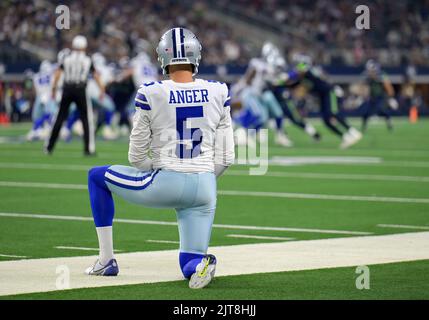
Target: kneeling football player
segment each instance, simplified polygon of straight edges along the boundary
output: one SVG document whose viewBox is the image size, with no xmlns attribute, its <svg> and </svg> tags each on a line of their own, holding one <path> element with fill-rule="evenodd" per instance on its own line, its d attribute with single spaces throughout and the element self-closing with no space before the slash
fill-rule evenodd
<svg viewBox="0 0 429 320">
<path fill-rule="evenodd" d="M 223 83 L 192 78 L 197 73 L 202 48 L 196 36 L 189 30 L 182 28 L 173 28 L 162 36 L 157 48 L 158 58 L 164 73 L 169 76 L 169 80 L 146 83 L 139 88 L 135 100 L 136 111 L 130 139 L 128 158 L 133 167 L 118 165 L 95 167 L 89 171 L 88 186 L 92 211 L 98 236 L 100 251 L 99 257 L 93 266 L 87 269 L 86 273 L 90 275 L 116 276 L 120 270 L 113 254 L 112 227 L 114 212 L 113 194 L 133 203 L 148 207 L 175 209 L 179 226 L 180 246 L 179 263 L 184 277 L 188 279 L 190 288 L 204 288 L 212 279 L 215 273 L 216 257 L 207 253 L 216 206 L 216 177 L 220 176 L 234 161 L 234 150 L 233 133 L 230 114 L 230 99 L 228 87 Z"/>
</svg>

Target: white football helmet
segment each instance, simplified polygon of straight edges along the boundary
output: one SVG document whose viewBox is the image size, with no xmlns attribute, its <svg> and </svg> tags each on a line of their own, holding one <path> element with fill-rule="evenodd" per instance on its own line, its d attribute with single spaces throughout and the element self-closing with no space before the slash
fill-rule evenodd
<svg viewBox="0 0 429 320">
<path fill-rule="evenodd" d="M 200 62 L 202 46 L 194 33 L 187 29 L 183 28 L 173 28 L 164 33 L 160 40 L 160 41 L 156 50 L 160 64 L 164 74 L 168 74 L 168 65 L 189 64 L 193 65 L 193 73 L 194 75 L 198 73 L 198 67 Z"/>
<path fill-rule="evenodd" d="M 72 48 L 78 50 L 83 50 L 87 48 L 87 41 L 86 37 L 81 35 L 78 35 L 74 37 L 72 43 Z"/>
</svg>

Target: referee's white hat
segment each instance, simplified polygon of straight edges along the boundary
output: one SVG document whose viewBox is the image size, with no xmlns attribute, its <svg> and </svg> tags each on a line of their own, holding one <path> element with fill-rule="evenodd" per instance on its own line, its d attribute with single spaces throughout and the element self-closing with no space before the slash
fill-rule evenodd
<svg viewBox="0 0 429 320">
<path fill-rule="evenodd" d="M 87 48 L 87 41 L 86 37 L 81 35 L 78 35 L 74 37 L 72 43 L 72 48 L 78 50 L 82 50 Z"/>
</svg>

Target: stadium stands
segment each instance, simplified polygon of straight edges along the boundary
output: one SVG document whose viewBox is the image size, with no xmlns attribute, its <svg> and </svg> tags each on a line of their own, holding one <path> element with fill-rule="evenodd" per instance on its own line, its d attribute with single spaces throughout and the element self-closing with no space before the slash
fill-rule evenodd
<svg viewBox="0 0 429 320">
<path fill-rule="evenodd" d="M 135 1 L 124 1 L 102 0 L 95 2 L 79 1 L 63 1 L 70 7 L 72 32 L 62 32 L 55 29 L 55 1 L 40 0 L 31 2 L 13 1 L 5 1 L 0 4 L 0 41 L 2 47 L 7 43 L 44 55 L 56 56 L 52 53 L 68 43 L 76 33 L 90 34 L 90 49 L 101 51 L 108 59 L 117 60 L 121 57 L 132 53 L 138 39 L 143 38 L 154 44 L 165 29 L 174 25 L 182 25 L 194 30 L 206 30 L 202 35 L 202 42 L 210 51 L 205 52 L 205 64 L 231 63 L 236 64 L 246 64 L 259 50 L 246 35 L 236 31 L 233 25 L 223 23 L 222 16 L 232 16 L 235 20 L 257 26 L 269 35 L 277 36 L 285 49 L 312 50 L 313 55 L 319 59 L 318 63 L 331 64 L 360 65 L 369 58 L 377 58 L 384 66 L 396 66 L 406 63 L 417 65 L 429 65 L 429 2 L 411 0 L 396 2 L 382 0 L 370 3 L 372 31 L 357 31 L 354 22 L 356 15 L 354 9 L 359 3 L 355 1 L 341 2 L 330 0 L 300 0 L 296 1 L 278 0 L 262 1 L 258 0 L 218 1 L 144 1 L 137 6 Z M 16 55 L 8 54 L 7 59 L 16 59 Z M 217 11 L 220 15 L 210 14 Z M 398 17 L 397 12 L 403 13 Z"/>
</svg>

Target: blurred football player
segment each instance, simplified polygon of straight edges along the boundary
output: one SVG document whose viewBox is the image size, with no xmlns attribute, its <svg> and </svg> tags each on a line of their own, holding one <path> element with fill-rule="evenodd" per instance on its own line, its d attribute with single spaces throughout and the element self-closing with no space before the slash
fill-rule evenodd
<svg viewBox="0 0 429 320">
<path fill-rule="evenodd" d="M 149 49 L 149 44 L 145 40 L 141 39 L 137 42 L 136 49 L 138 53 L 135 57 L 130 60 L 125 69 L 118 77 L 117 82 L 123 81 L 128 78 L 132 78 L 136 90 L 143 84 L 149 82 L 158 80 L 158 69 L 156 65 L 152 63 L 150 56 L 147 53 Z M 121 115 L 121 123 L 124 123 L 126 126 L 131 127 L 128 121 L 129 114 L 133 114 L 134 110 L 134 102 L 135 92 L 124 110 L 122 110 Z M 124 131 L 125 127 L 121 129 Z"/>
<path fill-rule="evenodd" d="M 115 110 L 115 105 L 112 99 L 108 93 L 104 95 L 102 100 L 99 99 L 100 95 L 100 90 L 97 84 L 94 79 L 90 79 L 88 83 L 88 88 L 89 96 L 94 106 L 98 108 L 98 112 L 99 118 L 98 124 L 96 128 L 96 132 L 104 124 L 102 136 L 107 140 L 117 139 L 118 135 L 117 133 L 113 128 L 112 124 L 112 120 Z M 107 64 L 104 56 L 100 53 L 93 53 L 92 58 L 95 68 L 100 75 L 100 79 L 106 88 L 113 82 L 114 78 L 114 71 L 112 67 Z M 101 117 L 103 121 L 99 121 Z"/>
<path fill-rule="evenodd" d="M 36 96 L 32 112 L 33 127 L 27 135 L 27 140 L 31 141 L 41 139 L 45 139 L 48 132 L 44 126 L 45 124 L 50 126 L 52 118 L 56 111 L 56 104 L 55 100 L 51 98 L 51 92 L 54 66 L 47 60 L 43 60 L 40 66 L 39 72 L 34 75 L 33 80 L 33 84 Z"/>
<path fill-rule="evenodd" d="M 213 279 L 216 266 L 216 257 L 207 253 L 216 204 L 216 179 L 235 161 L 233 135 L 230 113 L 230 97 L 227 85 L 216 81 L 210 81 L 192 78 L 198 71 L 198 67 L 201 56 L 201 45 L 195 35 L 186 28 L 174 28 L 169 30 L 162 36 L 157 48 L 158 57 L 164 74 L 169 75 L 169 80 L 147 82 L 140 87 L 135 98 L 136 109 L 130 140 L 128 157 L 132 167 L 117 165 L 92 168 L 89 172 L 88 187 L 92 211 L 99 240 L 100 252 L 99 258 L 93 266 L 87 269 L 87 274 L 92 275 L 115 276 L 119 273 L 118 265 L 113 255 L 112 228 L 114 209 L 113 194 L 133 203 L 148 207 L 161 208 L 175 208 L 179 227 L 180 246 L 179 263 L 184 277 L 188 279 L 190 288 L 203 288 Z"/>
<path fill-rule="evenodd" d="M 305 121 L 298 111 L 295 101 L 290 90 L 285 87 L 285 80 L 287 64 L 283 56 L 279 52 L 275 52 L 268 57 L 269 62 L 273 67 L 273 73 L 270 82 L 272 86 L 272 90 L 276 98 L 279 102 L 282 108 L 284 115 L 290 120 L 292 124 L 303 130 L 316 141 L 319 141 L 321 137 L 317 130 L 309 123 Z"/>
<path fill-rule="evenodd" d="M 109 140 L 115 140 L 118 136 L 117 132 L 113 129 L 112 120 L 115 110 L 115 105 L 113 100 L 107 92 L 103 95 L 103 99 L 100 99 L 100 89 L 95 79 L 91 78 L 88 81 L 88 85 L 87 89 L 88 95 L 94 107 L 98 108 L 98 123 L 94 132 L 97 133 L 100 127 L 104 125 L 103 132 L 102 134 L 104 139 Z M 95 68 L 100 76 L 100 80 L 106 88 L 114 79 L 114 69 L 106 63 L 106 59 L 102 54 L 97 52 L 91 56 Z M 74 107 L 72 107 L 65 126 L 61 129 L 61 138 L 67 142 L 71 141 L 72 135 L 72 129 L 78 124 L 79 118 L 79 112 L 74 105 Z M 77 129 L 78 133 L 81 130 Z"/>
<path fill-rule="evenodd" d="M 340 148 L 345 149 L 355 144 L 362 138 L 362 134 L 357 130 L 349 125 L 339 108 L 338 99 L 333 86 L 325 79 L 323 77 L 319 68 L 313 67 L 311 58 L 309 56 L 301 54 L 297 54 L 292 58 L 294 66 L 288 73 L 287 78 L 287 82 L 290 87 L 301 85 L 305 86 L 309 92 L 313 94 L 319 99 L 321 116 L 324 123 L 333 133 L 342 138 Z M 341 125 L 344 129 L 340 128 L 337 123 Z"/>
<path fill-rule="evenodd" d="M 242 103 L 244 108 L 243 112 L 246 116 L 250 114 L 253 120 L 254 125 L 257 130 L 266 124 L 270 117 L 274 118 L 276 125 L 275 143 L 287 147 L 289 147 L 293 145 L 285 133 L 283 125 L 283 112 L 281 106 L 272 92 L 269 87 L 269 82 L 272 76 L 273 68 L 268 62 L 268 57 L 279 51 L 274 44 L 267 42 L 262 47 L 261 57 L 251 59 L 247 70 L 244 76 L 244 84 L 247 86 L 241 91 Z"/>
<path fill-rule="evenodd" d="M 365 76 L 366 82 L 369 88 L 369 95 L 368 99 L 364 105 L 365 109 L 362 119 L 362 129 L 363 133 L 367 128 L 368 120 L 372 115 L 376 115 L 384 117 L 389 130 L 393 130 L 393 126 L 391 120 L 391 115 L 389 109 L 389 107 L 394 110 L 398 110 L 398 103 L 395 97 L 395 92 L 387 74 L 381 70 L 380 66 L 375 60 L 368 60 L 365 66 Z"/>
</svg>

